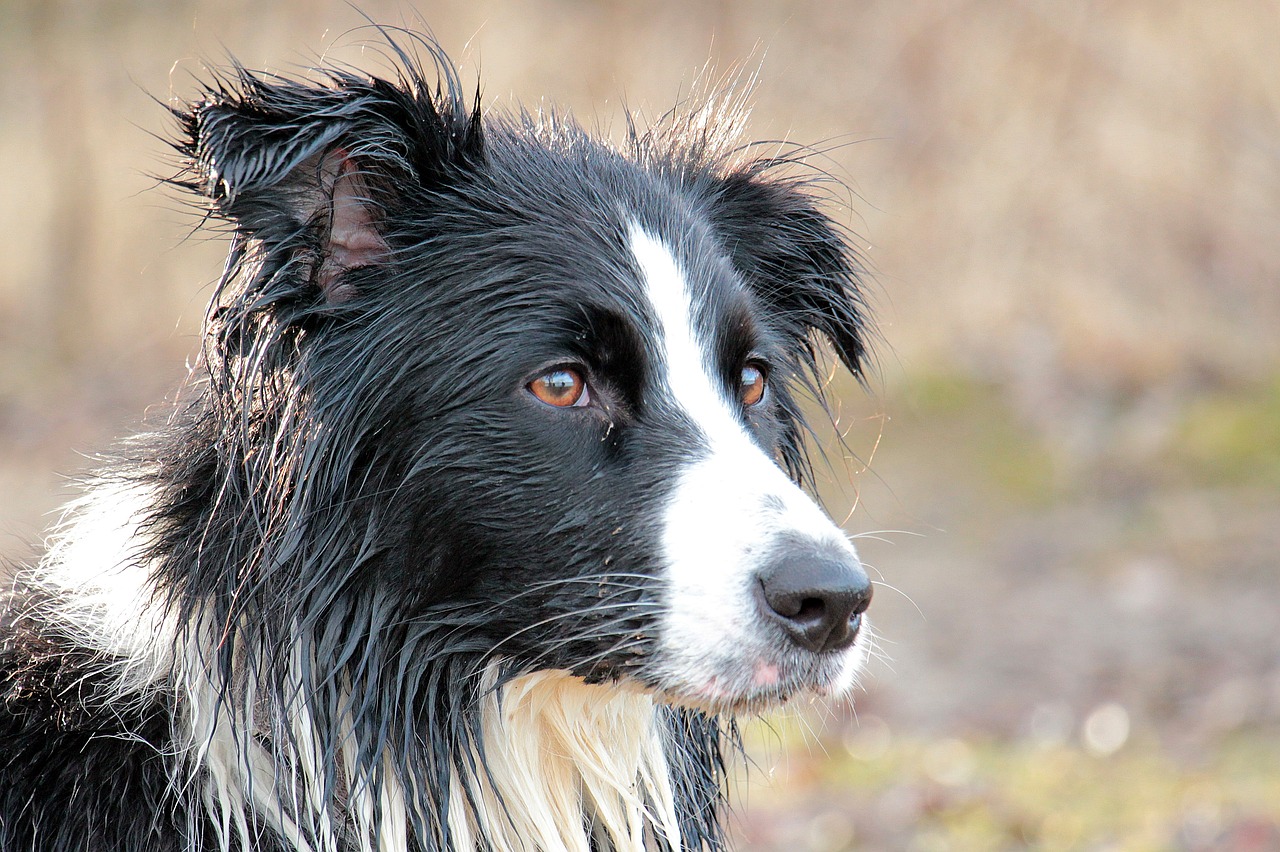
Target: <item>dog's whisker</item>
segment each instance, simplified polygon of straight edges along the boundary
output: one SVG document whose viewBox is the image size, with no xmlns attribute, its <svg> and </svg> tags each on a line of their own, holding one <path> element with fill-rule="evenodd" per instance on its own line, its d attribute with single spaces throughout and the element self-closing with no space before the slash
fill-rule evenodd
<svg viewBox="0 0 1280 852">
<path fill-rule="evenodd" d="M 927 621 L 928 619 L 924 612 L 912 597 L 904 591 L 897 587 L 882 580 L 875 580 L 872 585 L 878 588 L 883 587 L 900 595 L 909 603 L 913 606 L 922 619 Z"/>
<path fill-rule="evenodd" d="M 908 536 L 923 538 L 925 534 L 915 531 L 891 529 L 885 529 L 881 530 L 867 531 L 850 534 L 850 538 L 856 541 L 864 539 L 877 541 L 888 544 L 896 543 L 889 536 L 895 535 Z"/>
</svg>

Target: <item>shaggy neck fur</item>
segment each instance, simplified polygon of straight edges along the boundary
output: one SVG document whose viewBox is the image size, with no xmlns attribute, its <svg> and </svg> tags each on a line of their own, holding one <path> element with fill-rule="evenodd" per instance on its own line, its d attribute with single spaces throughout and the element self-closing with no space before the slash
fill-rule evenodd
<svg viewBox="0 0 1280 852">
<path fill-rule="evenodd" d="M 462 848 L 488 847 L 504 852 L 531 849 L 559 849 L 588 852 L 594 841 L 619 850 L 642 850 L 654 836 L 663 838 L 674 848 L 680 848 L 680 836 L 668 766 L 652 700 L 648 696 L 584 684 L 579 680 L 554 671 L 524 676 L 508 683 L 500 695 L 486 699 L 482 712 L 483 736 L 487 772 L 475 777 L 472 788 L 473 806 L 459 794 L 450 802 L 449 823 Z"/>
<path fill-rule="evenodd" d="M 232 667 L 217 647 L 218 632 L 199 620 L 182 628 L 151 585 L 145 560 L 146 494 L 137 488 L 103 484 L 72 509 L 41 568 L 42 584 L 57 604 L 53 616 L 73 637 L 111 662 L 118 698 L 139 700 L 162 692 L 177 695 L 173 794 L 199 798 L 219 849 L 259 849 L 264 829 L 283 838 L 287 848 L 301 852 L 404 852 L 411 849 L 492 850 L 506 852 L 672 849 L 688 848 L 688 817 L 677 812 L 677 789 L 695 786 L 708 769 L 692 766 L 697 756 L 674 736 L 678 712 L 658 706 L 648 694 L 614 686 L 589 685 L 563 672 L 547 671 L 504 677 L 502 663 L 492 661 L 473 671 L 472 681 L 452 684 L 464 698 L 452 698 L 460 718 L 427 720 L 446 726 L 445 732 L 410 731 L 370 738 L 362 706 L 379 700 L 346 679 L 340 701 L 329 702 L 301 646 L 290 653 L 285 684 L 249 674 L 262 665 L 247 651 L 232 652 Z"/>
<path fill-rule="evenodd" d="M 512 852 L 609 849 L 624 852 L 683 847 L 659 715 L 650 696 L 590 685 L 561 672 L 538 672 L 489 688 L 479 702 L 480 736 L 468 756 L 476 771 L 465 776 L 457 767 L 451 770 L 446 815 L 449 849 Z M 255 816 L 290 841 L 292 848 L 317 852 L 356 849 L 366 852 L 398 852 L 414 848 L 415 807 L 424 805 L 396 770 L 396 761 L 389 752 L 371 774 L 358 770 L 360 743 L 348 740 L 338 763 L 340 794 L 327 798 L 322 784 L 328 767 L 312 715 L 302 706 L 293 708 L 292 746 L 272 749 L 237 736 L 237 721 L 216 711 L 203 719 L 198 712 L 189 717 L 197 763 L 205 776 L 203 796 L 224 846 L 246 845 Z M 291 769 L 302 789 L 282 789 L 269 779 Z M 206 710 L 213 696 L 190 693 L 192 708 Z M 496 665 L 485 679 L 496 679 Z"/>
</svg>

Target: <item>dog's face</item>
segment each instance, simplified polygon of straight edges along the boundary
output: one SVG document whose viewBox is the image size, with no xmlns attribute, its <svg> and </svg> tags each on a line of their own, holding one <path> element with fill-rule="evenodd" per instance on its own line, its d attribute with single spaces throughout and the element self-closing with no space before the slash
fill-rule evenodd
<svg viewBox="0 0 1280 852">
<path fill-rule="evenodd" d="M 860 366 L 863 330 L 854 266 L 834 226 L 798 183 L 768 177 L 757 167 L 730 168 L 679 144 L 642 139 L 629 157 L 593 141 L 569 124 L 541 129 L 467 115 L 457 98 L 442 105 L 341 77 L 336 89 L 256 88 L 248 99 L 206 103 L 192 113 L 193 155 L 203 188 L 236 225 L 253 259 L 222 318 L 216 344 L 233 372 L 263 362 L 262 351 L 289 339 L 290 399 L 308 408 L 310 455 L 325 462 L 305 474 L 315 518 L 358 495 L 367 506 L 359 584 L 391 590 L 404 621 L 427 632 L 444 623 L 471 644 L 522 669 L 564 669 L 591 681 L 629 680 L 674 702 L 718 710 L 768 705 L 801 690 L 840 691 L 849 685 L 865 651 L 859 628 L 872 591 L 848 538 L 793 481 L 804 466 L 799 392 L 814 379 L 813 336 L 826 337 L 850 369 Z"/>
</svg>

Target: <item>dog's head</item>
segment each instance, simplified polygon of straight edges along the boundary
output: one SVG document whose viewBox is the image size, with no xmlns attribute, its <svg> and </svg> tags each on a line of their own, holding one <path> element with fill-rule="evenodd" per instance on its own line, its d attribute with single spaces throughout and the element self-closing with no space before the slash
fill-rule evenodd
<svg viewBox="0 0 1280 852">
<path fill-rule="evenodd" d="M 335 71 L 325 86 L 237 72 L 179 115 L 186 133 L 187 181 L 235 231 L 232 261 L 210 314 L 206 347 L 212 403 L 227 466 L 220 489 L 251 504 L 236 516 L 262 533 L 257 548 L 206 591 L 243 601 L 249 589 L 304 628 L 355 595 L 376 601 L 349 630 L 390 630 L 405 654 L 463 652 L 504 659 L 514 670 L 563 669 L 592 681 L 627 680 L 679 703 L 717 710 L 766 705 L 799 690 L 837 691 L 849 685 L 863 653 L 859 629 L 872 589 L 849 540 L 797 484 L 806 470 L 802 397 L 818 395 L 816 342 L 823 338 L 855 374 L 863 368 L 866 331 L 856 261 L 803 178 L 734 152 L 696 117 L 633 135 L 620 149 L 592 139 L 569 120 L 552 116 L 489 117 L 467 102 L 447 64 L 434 86 L 411 68 L 395 83 Z"/>
</svg>

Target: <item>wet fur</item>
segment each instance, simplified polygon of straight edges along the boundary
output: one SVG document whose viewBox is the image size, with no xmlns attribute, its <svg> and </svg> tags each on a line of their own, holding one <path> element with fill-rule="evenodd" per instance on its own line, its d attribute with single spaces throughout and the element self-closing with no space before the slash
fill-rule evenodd
<svg viewBox="0 0 1280 852">
<path fill-rule="evenodd" d="M 725 750 L 735 747 L 730 707 L 666 699 L 653 665 L 657 580 L 640 555 L 654 551 L 654 530 L 634 520 L 637 505 L 656 498 L 686 436 L 677 429 L 605 494 L 562 483 L 590 482 L 591 466 L 552 460 L 585 456 L 571 427 L 510 416 L 509 348 L 572 338 L 613 371 L 610 427 L 599 432 L 599 459 L 643 459 L 651 444 L 634 423 L 642 377 L 627 374 L 644 349 L 616 316 L 545 308 L 591 302 L 593 282 L 619 276 L 620 234 L 606 225 L 620 204 L 656 233 L 686 222 L 722 248 L 768 329 L 780 378 L 767 420 L 752 426 L 794 478 L 806 472 L 800 397 L 817 394 L 815 339 L 826 338 L 849 369 L 860 370 L 865 330 L 854 259 L 790 159 L 750 160 L 728 132 L 738 114 L 710 106 L 633 133 L 620 151 L 590 139 L 572 120 L 554 115 L 484 116 L 434 45 L 400 36 L 428 60 L 404 52 L 398 81 L 328 68 L 321 83 L 230 70 L 197 101 L 174 109 L 185 171 L 174 183 L 203 200 L 210 222 L 228 227 L 232 252 L 207 318 L 202 361 L 167 425 L 124 444 L 68 513 L 39 566 L 19 567 L 0 607 L 0 849 L 18 850 L 389 850 L 721 847 Z M 546 213 L 548 197 L 583 212 L 569 219 Z"/>
</svg>

